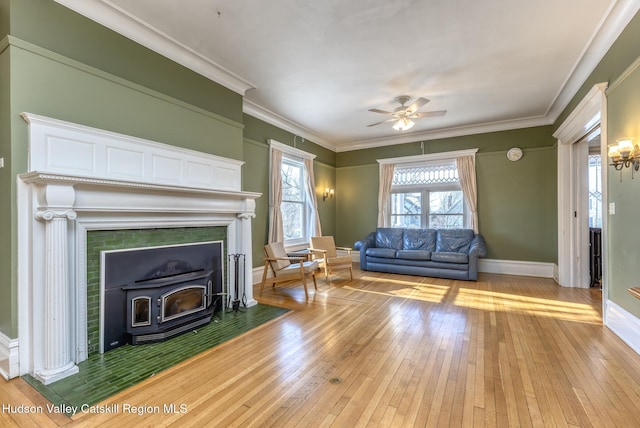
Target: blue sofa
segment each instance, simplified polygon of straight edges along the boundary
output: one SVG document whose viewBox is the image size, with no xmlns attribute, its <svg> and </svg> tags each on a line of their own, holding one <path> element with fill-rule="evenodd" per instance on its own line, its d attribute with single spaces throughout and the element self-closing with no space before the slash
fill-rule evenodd
<svg viewBox="0 0 640 428">
<path fill-rule="evenodd" d="M 364 270 L 465 280 L 478 280 L 478 258 L 486 256 L 486 243 L 482 236 L 469 229 L 414 229 L 392 228 L 377 228 L 377 230 L 355 243 L 354 248 L 360 250 L 360 268 Z"/>
</svg>

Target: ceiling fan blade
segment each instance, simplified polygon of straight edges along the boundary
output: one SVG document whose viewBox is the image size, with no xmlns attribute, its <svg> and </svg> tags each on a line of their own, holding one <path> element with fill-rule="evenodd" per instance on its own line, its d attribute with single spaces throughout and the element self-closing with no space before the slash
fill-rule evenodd
<svg viewBox="0 0 640 428">
<path fill-rule="evenodd" d="M 420 97 L 405 110 L 406 112 L 411 114 L 414 113 L 420 108 L 429 102 L 430 100 Z"/>
<path fill-rule="evenodd" d="M 448 110 L 439 110 L 441 111 L 420 112 L 414 113 L 406 117 L 413 119 L 416 118 L 433 117 L 442 116 L 446 114 Z"/>
<path fill-rule="evenodd" d="M 370 112 L 372 112 L 384 114 L 393 114 L 393 112 L 386 111 L 373 108 L 375 109 L 369 109 Z"/>
</svg>

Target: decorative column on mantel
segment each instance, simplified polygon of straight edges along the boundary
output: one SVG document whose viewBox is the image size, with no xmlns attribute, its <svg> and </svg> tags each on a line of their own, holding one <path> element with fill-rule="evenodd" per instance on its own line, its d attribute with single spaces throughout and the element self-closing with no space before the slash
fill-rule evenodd
<svg viewBox="0 0 640 428">
<path fill-rule="evenodd" d="M 38 197 L 39 206 L 35 213 L 35 218 L 45 223 L 44 283 L 40 291 L 43 298 L 43 322 L 44 320 L 42 367 L 36 370 L 34 374 L 39 381 L 46 385 L 73 374 L 78 373 L 79 369 L 72 359 L 71 284 L 69 270 L 70 264 L 68 242 L 68 221 L 76 219 L 76 212 L 72 209 L 75 201 L 75 192 L 72 185 L 49 184 L 41 188 Z"/>
<path fill-rule="evenodd" d="M 244 290 L 247 299 L 246 306 L 252 306 L 258 303 L 253 299 L 252 262 L 252 247 L 251 224 L 251 219 L 256 218 L 255 209 L 255 201 L 252 199 L 248 199 L 244 202 L 247 206 L 247 211 L 237 215 L 241 222 L 241 248 L 245 253 L 243 278 L 245 279 Z M 242 296 L 234 296 L 236 299 Z"/>
</svg>

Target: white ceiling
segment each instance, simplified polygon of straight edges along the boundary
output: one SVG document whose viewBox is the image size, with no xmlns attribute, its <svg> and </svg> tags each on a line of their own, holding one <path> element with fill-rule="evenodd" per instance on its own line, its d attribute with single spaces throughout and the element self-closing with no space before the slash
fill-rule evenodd
<svg viewBox="0 0 640 428">
<path fill-rule="evenodd" d="M 354 149 L 553 123 L 640 6 L 640 0 L 351 0 L 235 0 L 55 0 L 88 17 L 188 67 L 243 95 L 245 112 L 338 152 Z M 404 94 L 431 100 L 421 111 L 447 110 L 446 116 L 419 119 L 410 131 L 398 132 L 388 122 L 371 128 L 366 125 L 386 119 L 368 109 L 394 110 L 394 97 Z"/>
</svg>

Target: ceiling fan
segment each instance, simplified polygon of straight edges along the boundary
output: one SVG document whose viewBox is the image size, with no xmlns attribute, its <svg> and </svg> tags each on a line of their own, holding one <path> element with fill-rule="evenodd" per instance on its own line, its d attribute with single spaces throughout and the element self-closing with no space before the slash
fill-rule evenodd
<svg viewBox="0 0 640 428">
<path fill-rule="evenodd" d="M 382 114 L 391 115 L 392 117 L 386 120 L 367 125 L 369 127 L 375 126 L 387 122 L 394 122 L 393 129 L 400 131 L 408 130 L 413 127 L 415 123 L 412 119 L 428 117 L 442 116 L 446 114 L 446 110 L 433 111 L 427 112 L 419 112 L 417 111 L 431 100 L 420 97 L 414 101 L 411 105 L 407 106 L 404 105 L 412 98 L 407 95 L 402 95 L 395 98 L 394 101 L 400 103 L 400 106 L 396 108 L 391 112 L 378 109 L 370 109 L 369 111 Z"/>
</svg>

